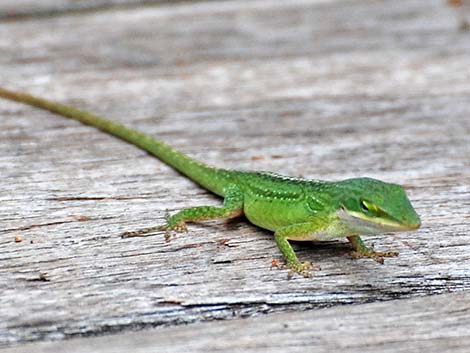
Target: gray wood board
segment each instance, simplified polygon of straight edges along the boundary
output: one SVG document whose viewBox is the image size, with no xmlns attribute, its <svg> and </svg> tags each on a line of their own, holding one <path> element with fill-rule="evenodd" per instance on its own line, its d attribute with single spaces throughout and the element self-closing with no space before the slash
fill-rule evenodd
<svg viewBox="0 0 470 353">
<path fill-rule="evenodd" d="M 4 20 L 11 20 L 15 21 L 20 19 L 31 18 L 47 17 L 76 14 L 87 12 L 107 11 L 111 9 L 123 9 L 136 8 L 140 6 L 149 6 L 162 4 L 174 4 L 191 0 L 78 0 L 43 0 L 39 1 L 35 0 L 5 0 L 0 3 L 0 19 Z"/>
<path fill-rule="evenodd" d="M 1 84 L 68 103 L 104 115 L 157 136 L 182 151 L 205 162 L 229 168 L 269 170 L 289 175 L 336 180 L 365 175 L 405 185 L 424 225 L 415 232 L 365 238 L 378 249 L 397 249 L 401 255 L 381 265 L 369 260 L 352 260 L 346 241 L 294 244 L 301 259 L 318 263 L 323 269 L 310 279 L 296 277 L 286 281 L 286 271 L 269 268 L 273 259 L 281 259 L 270 233 L 252 226 L 244 220 L 191 226 L 189 231 L 166 243 L 162 236 L 121 240 L 121 232 L 164 222 L 165 212 L 195 206 L 221 202 L 142 151 L 88 127 L 24 106 L 0 100 L 0 346 L 139 329 L 259 315 L 461 291 L 470 288 L 470 122 L 468 57 L 470 53 L 470 33 L 458 32 L 455 14 L 440 1 L 407 1 L 405 5 L 390 1 L 325 2 L 293 1 L 280 5 L 273 1 L 233 1 L 142 7 L 0 22 L 0 64 Z"/>
<path fill-rule="evenodd" d="M 410 353 L 440 353 L 444 352 L 467 353 L 470 348 L 470 291 L 457 293 L 376 303 L 342 306 L 314 311 L 278 313 L 266 316 L 220 322 L 203 323 L 153 329 L 101 337 L 76 338 L 63 342 L 53 342 L 29 344 L 11 349 L 9 353 L 20 353 L 25 352 L 46 353 L 67 352 L 71 353 L 100 352 L 106 353 L 143 352 L 273 352 L 353 352 L 368 353 L 372 352 L 391 353 L 405 352 Z"/>
</svg>

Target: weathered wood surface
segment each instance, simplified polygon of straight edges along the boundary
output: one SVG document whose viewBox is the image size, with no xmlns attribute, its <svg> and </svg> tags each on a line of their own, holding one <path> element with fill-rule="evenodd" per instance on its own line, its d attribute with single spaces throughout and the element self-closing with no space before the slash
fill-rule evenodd
<svg viewBox="0 0 470 353">
<path fill-rule="evenodd" d="M 179 4 L 133 8 L 101 8 L 100 12 L 63 13 L 50 17 L 28 17 L 0 22 L 0 84 L 69 103 L 104 115 L 156 135 L 177 148 L 208 163 L 226 167 L 275 171 L 290 175 L 329 179 L 366 175 L 406 185 L 424 224 L 417 232 L 365 238 L 379 249 L 395 248 L 401 255 L 382 266 L 370 260 L 350 260 L 348 245 L 342 241 L 317 244 L 296 244 L 300 258 L 321 264 L 322 270 L 312 279 L 296 277 L 287 282 L 285 271 L 270 270 L 271 259 L 281 259 L 270 233 L 251 226 L 245 220 L 191 226 L 189 231 L 166 244 L 162 236 L 121 240 L 120 232 L 163 222 L 166 208 L 172 211 L 191 206 L 220 202 L 158 161 L 135 148 L 92 129 L 28 107 L 0 100 L 0 346 L 101 334 L 222 319 L 238 320 L 219 327 L 243 327 L 242 317 L 270 314 L 253 325 L 270 325 L 272 313 L 396 299 L 387 304 L 388 312 L 400 309 L 403 299 L 470 289 L 470 135 L 469 74 L 470 34 L 458 31 L 455 14 L 440 1 L 398 3 L 391 1 L 324 2 L 292 1 L 281 4 L 276 1 Z M 470 328 L 458 312 L 450 315 L 453 324 Z M 331 315 L 344 309 L 335 309 L 291 315 Z M 445 295 L 443 301 L 461 299 L 468 309 L 470 299 L 466 296 Z M 416 326 L 425 330 L 434 328 L 429 322 L 417 316 Z M 451 336 L 433 336 L 444 346 L 452 344 Z M 337 337 L 339 346 L 354 348 L 354 343 Z M 193 324 L 193 334 L 199 337 L 199 324 Z M 299 345 L 310 344 L 300 336 Z M 256 337 L 267 343 L 268 336 Z M 16 235 L 24 240 L 15 244 Z"/>
<path fill-rule="evenodd" d="M 19 0 L 13 1 L 9 0 L 0 2 L 0 18 L 4 20 L 17 20 L 21 18 L 34 17 L 46 17 L 60 15 L 64 14 L 69 15 L 75 13 L 97 11 L 108 11 L 112 9 L 134 8 L 143 5 L 151 5 L 181 1 L 186 0 L 81 0 L 77 1 L 69 0 Z"/>
<path fill-rule="evenodd" d="M 219 321 L 162 328 L 122 334 L 114 334 L 102 337 L 77 338 L 62 342 L 52 342 L 37 344 L 27 344 L 11 350 L 11 353 L 33 352 L 37 353 L 70 353 L 107 352 L 120 353 L 133 352 L 137 353 L 156 352 L 293 352 L 337 352 L 342 351 L 367 353 L 372 352 L 391 353 L 402 352 L 411 353 L 415 352 L 440 353 L 445 352 L 460 353 L 468 353 L 470 345 L 470 291 L 456 293 L 386 302 L 344 306 L 314 311 L 277 313 L 272 315 L 235 320 Z"/>
</svg>

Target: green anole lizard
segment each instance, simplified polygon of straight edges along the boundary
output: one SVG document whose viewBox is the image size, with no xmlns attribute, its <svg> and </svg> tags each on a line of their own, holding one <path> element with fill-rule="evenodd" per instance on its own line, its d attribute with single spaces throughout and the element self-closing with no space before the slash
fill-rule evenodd
<svg viewBox="0 0 470 353">
<path fill-rule="evenodd" d="M 0 97 L 40 108 L 94 127 L 128 142 L 148 152 L 211 192 L 224 198 L 222 207 L 203 206 L 184 209 L 169 217 L 167 224 L 124 233 L 122 237 L 132 237 L 158 230 L 171 231 L 185 231 L 187 222 L 196 222 L 212 219 L 228 219 L 244 215 L 251 223 L 273 232 L 275 240 L 286 261 L 286 267 L 295 272 L 308 277 L 314 268 L 310 262 L 300 262 L 288 240 L 300 241 L 327 240 L 346 237 L 352 245 L 354 257 L 369 257 L 383 264 L 383 257 L 398 256 L 397 252 L 377 252 L 365 245 L 359 235 L 415 230 L 420 227 L 420 219 L 401 186 L 370 178 L 354 178 L 335 182 L 287 177 L 267 172 L 261 172 L 230 170 L 213 167 L 191 158 L 147 134 L 134 130 L 114 121 L 58 103 L 29 95 L 0 88 Z"/>
</svg>

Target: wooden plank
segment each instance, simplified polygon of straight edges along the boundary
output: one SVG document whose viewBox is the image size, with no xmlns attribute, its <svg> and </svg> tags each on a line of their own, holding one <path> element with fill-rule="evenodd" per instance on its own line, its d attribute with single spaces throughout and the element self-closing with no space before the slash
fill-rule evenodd
<svg viewBox="0 0 470 353">
<path fill-rule="evenodd" d="M 375 352 L 440 353 L 444 352 L 465 353 L 470 350 L 470 292 L 447 294 L 415 299 L 396 300 L 380 303 L 342 306 L 314 311 L 281 313 L 245 319 L 162 328 L 109 336 L 72 339 L 65 342 L 30 344 L 10 350 L 11 353 L 35 352 L 40 353 L 57 353 L 66 351 L 71 353 L 102 352 L 124 353 L 131 351 L 136 353 L 145 352 L 273 352 L 300 352 L 311 351 L 328 353 L 337 351 L 362 353 Z"/>
<path fill-rule="evenodd" d="M 238 2 L 228 1 L 217 1 L 216 7 L 209 3 L 216 0 L 123 0 L 43 0 L 39 1 L 33 0 L 3 0 L 0 4 L 0 20 L 8 21 L 9 20 L 17 21 L 17 20 L 70 15 L 77 15 L 94 12 L 100 12 L 116 10 L 120 11 L 139 8 L 144 6 L 148 8 L 153 6 L 168 5 L 179 5 L 183 3 L 195 4 L 195 8 L 204 8 L 208 3 L 212 11 L 236 7 L 240 7 Z M 292 3 L 285 3 L 274 0 L 258 1 L 247 1 L 241 5 L 244 9 L 256 7 L 257 8 L 288 8 L 292 7 Z M 312 4 L 313 3 L 320 3 L 341 0 L 295 0 L 294 5 L 299 4 L 300 2 Z M 179 8 L 172 12 L 176 12 L 181 9 Z M 194 8 L 192 4 L 189 8 Z"/>
<path fill-rule="evenodd" d="M 174 3 L 181 0 L 174 1 L 170 0 L 82 0 L 78 1 L 70 0 L 43 0 L 39 1 L 33 0 L 3 0 L 0 4 L 0 19 L 9 20 L 17 20 L 25 18 L 32 18 L 56 16 L 96 11 L 104 11 L 115 8 L 132 8 L 145 5 L 157 5 L 163 3 Z"/>
<path fill-rule="evenodd" d="M 468 59 L 470 44 L 467 33 L 458 32 L 454 14 L 440 2 L 408 1 L 406 7 L 389 1 L 324 3 L 294 1 L 284 6 L 265 6 L 266 2 L 233 1 L 224 5 L 208 3 L 115 10 L 0 23 L 0 69 L 3 85 L 35 93 L 91 110 L 158 136 L 180 150 L 209 163 L 231 168 L 269 170 L 296 176 L 336 179 L 365 175 L 404 184 L 424 222 L 418 232 L 366 238 L 379 249 L 395 248 L 402 254 L 381 266 L 370 260 L 350 260 L 348 245 L 342 241 L 314 244 L 295 244 L 300 258 L 321 264 L 322 270 L 315 278 L 286 280 L 286 272 L 269 268 L 272 259 L 281 259 L 271 234 L 249 225 L 245 220 L 191 226 L 189 231 L 166 244 L 162 235 L 146 238 L 121 240 L 121 231 L 162 223 L 167 208 L 171 211 L 196 205 L 217 204 L 218 200 L 137 149 L 87 127 L 23 106 L 0 100 L 0 346 L 36 341 L 59 339 L 246 316 L 461 291 L 470 288 L 470 161 L 470 141 Z"/>
</svg>

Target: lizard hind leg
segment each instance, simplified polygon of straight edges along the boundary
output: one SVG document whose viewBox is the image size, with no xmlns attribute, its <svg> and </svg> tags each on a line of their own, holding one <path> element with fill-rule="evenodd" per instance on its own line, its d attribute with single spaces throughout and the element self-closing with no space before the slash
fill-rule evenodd
<svg viewBox="0 0 470 353">
<path fill-rule="evenodd" d="M 243 215 L 243 194 L 237 186 L 228 186 L 225 191 L 224 203 L 222 207 L 210 206 L 198 206 L 184 209 L 171 216 L 167 217 L 167 224 L 158 226 L 150 227 L 123 233 L 121 237 L 126 238 L 140 236 L 155 231 L 166 231 L 165 239 L 169 240 L 169 231 L 183 232 L 186 231 L 186 224 L 192 222 L 197 222 L 214 219 L 230 219 Z"/>
</svg>

